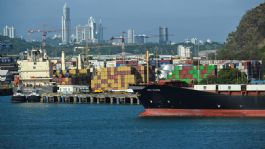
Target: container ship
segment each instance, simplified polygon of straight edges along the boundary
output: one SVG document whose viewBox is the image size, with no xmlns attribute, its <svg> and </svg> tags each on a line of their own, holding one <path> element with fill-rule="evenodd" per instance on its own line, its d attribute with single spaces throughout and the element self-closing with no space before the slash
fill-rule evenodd
<svg viewBox="0 0 265 149">
<path fill-rule="evenodd" d="M 145 117 L 154 117 L 158 116 L 175 117 L 243 117 L 265 117 L 265 84 L 242 84 L 238 85 L 234 84 L 195 85 L 192 87 L 188 87 L 185 83 L 181 82 L 176 82 L 174 83 L 170 82 L 162 84 L 157 84 L 149 85 L 139 92 L 139 97 L 140 101 L 146 110 L 139 115 Z"/>
</svg>

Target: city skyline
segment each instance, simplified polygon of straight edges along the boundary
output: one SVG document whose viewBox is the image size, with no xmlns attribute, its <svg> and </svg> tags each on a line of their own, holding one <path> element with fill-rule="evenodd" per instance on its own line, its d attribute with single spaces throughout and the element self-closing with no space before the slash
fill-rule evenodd
<svg viewBox="0 0 265 149">
<path fill-rule="evenodd" d="M 205 39 L 209 38 L 215 41 L 224 42 L 228 34 L 229 33 L 235 30 L 241 18 L 246 11 L 251 9 L 261 3 L 262 0 L 242 2 L 236 0 L 225 2 L 218 0 L 214 2 L 207 0 L 204 2 L 198 2 L 193 0 L 173 2 L 173 0 L 159 1 L 154 2 L 149 0 L 140 1 L 140 0 L 126 2 L 126 7 L 123 6 L 123 1 L 119 0 L 107 1 L 85 1 L 81 0 L 76 2 L 67 0 L 47 1 L 32 1 L 34 0 L 21 1 L 15 0 L 12 2 L 6 0 L 2 0 L 0 7 L 0 16 L 2 19 L 0 26 L 2 28 L 6 25 L 11 25 L 15 27 L 18 34 L 27 38 L 27 30 L 31 28 L 41 28 L 45 25 L 50 28 L 60 29 L 60 19 L 62 15 L 62 7 L 66 1 L 71 10 L 71 31 L 79 24 L 84 24 L 89 16 L 104 20 L 104 27 L 108 28 L 104 32 L 106 39 L 119 35 L 122 31 L 126 31 L 130 28 L 132 28 L 139 34 L 159 34 L 158 30 L 159 26 L 165 26 L 169 28 L 170 34 L 174 34 L 174 36 L 170 37 L 170 41 L 182 41 L 187 38 L 194 37 Z M 12 4 L 16 2 L 16 6 Z M 33 5 L 36 7 L 29 7 Z"/>
</svg>

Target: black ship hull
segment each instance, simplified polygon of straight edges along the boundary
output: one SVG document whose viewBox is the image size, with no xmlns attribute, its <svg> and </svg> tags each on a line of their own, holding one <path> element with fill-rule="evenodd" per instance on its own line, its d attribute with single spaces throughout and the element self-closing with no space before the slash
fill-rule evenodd
<svg viewBox="0 0 265 149">
<path fill-rule="evenodd" d="M 41 97 L 40 96 L 36 96 L 32 95 L 34 96 L 27 96 L 28 103 L 29 102 L 40 102 Z"/>
<path fill-rule="evenodd" d="M 19 95 L 17 96 L 12 96 L 12 102 L 16 103 L 27 102 L 27 100 L 26 96 Z"/>
<path fill-rule="evenodd" d="M 0 88 L 0 96 L 8 96 L 13 95 L 13 88 Z"/>
<path fill-rule="evenodd" d="M 160 85 L 150 85 L 141 91 L 139 97 L 141 102 L 146 110 L 145 112 L 140 115 L 145 116 L 260 116 L 265 117 L 265 96 L 250 96 L 238 95 L 234 96 L 202 91 L 179 87 L 174 86 Z"/>
</svg>

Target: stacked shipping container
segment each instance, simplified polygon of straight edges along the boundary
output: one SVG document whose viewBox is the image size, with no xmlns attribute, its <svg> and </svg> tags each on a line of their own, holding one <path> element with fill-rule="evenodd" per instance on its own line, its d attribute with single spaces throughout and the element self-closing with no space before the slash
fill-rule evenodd
<svg viewBox="0 0 265 149">
<path fill-rule="evenodd" d="M 91 80 L 91 74 L 89 69 L 82 69 L 78 70 L 74 69 L 69 69 L 71 70 L 63 70 L 65 71 L 60 70 L 54 71 L 53 77 L 53 81 L 59 84 L 60 85 L 89 85 Z"/>
<path fill-rule="evenodd" d="M 119 90 L 128 89 L 130 83 L 131 84 L 136 84 L 136 79 L 134 74 L 133 73 L 133 67 L 127 66 L 119 66 L 121 67 L 116 67 L 104 68 L 98 69 L 97 73 L 96 74 L 91 81 L 91 89 L 94 90 Z"/>
<path fill-rule="evenodd" d="M 175 80 L 184 81 L 188 83 L 190 83 L 195 80 L 200 81 L 205 78 L 206 78 L 211 75 L 216 76 L 216 66 L 214 65 L 202 65 L 198 66 L 190 65 L 186 65 L 184 66 L 175 66 L 174 70 L 168 74 L 167 79 L 168 80 Z"/>
<path fill-rule="evenodd" d="M 201 59 L 200 64 L 213 64 L 217 65 L 217 67 L 218 71 L 222 69 L 235 68 L 239 69 L 242 72 L 246 73 L 246 74 L 248 77 L 248 79 L 252 79 L 261 80 L 263 79 L 263 72 L 262 61 L 260 60 L 202 60 Z"/>
</svg>

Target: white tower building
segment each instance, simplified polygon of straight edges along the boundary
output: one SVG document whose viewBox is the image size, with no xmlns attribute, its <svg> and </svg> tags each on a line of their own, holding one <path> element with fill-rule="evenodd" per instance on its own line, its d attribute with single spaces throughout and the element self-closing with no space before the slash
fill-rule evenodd
<svg viewBox="0 0 265 149">
<path fill-rule="evenodd" d="M 183 45 L 179 45 L 178 48 L 178 54 L 180 58 L 191 58 L 191 51 L 190 47 L 184 47 Z"/>
<path fill-rule="evenodd" d="M 89 33 L 89 39 L 92 43 L 96 42 L 96 25 L 95 21 L 93 17 L 90 17 L 88 21 Z"/>
<path fill-rule="evenodd" d="M 5 26 L 3 30 L 3 36 L 8 36 L 10 38 L 15 38 L 16 34 L 16 30 L 13 26 L 9 27 L 10 26 Z"/>
<path fill-rule="evenodd" d="M 70 9 L 67 5 L 66 2 L 63 8 L 62 24 L 62 43 L 65 44 L 69 44 L 70 42 L 70 33 L 71 35 L 70 30 Z"/>
<path fill-rule="evenodd" d="M 65 55 L 64 51 L 62 51 L 61 60 L 62 70 L 66 70 L 65 65 Z"/>
<path fill-rule="evenodd" d="M 128 32 L 128 44 L 134 44 L 135 43 L 134 34 L 134 29 L 129 29 Z"/>
</svg>

